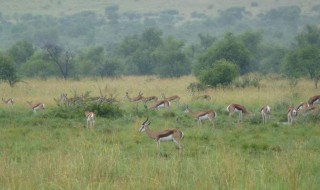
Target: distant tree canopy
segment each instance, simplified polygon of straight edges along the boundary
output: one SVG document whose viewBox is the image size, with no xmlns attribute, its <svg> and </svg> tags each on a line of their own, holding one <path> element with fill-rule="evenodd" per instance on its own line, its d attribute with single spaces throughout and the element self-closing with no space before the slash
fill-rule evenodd
<svg viewBox="0 0 320 190">
<path fill-rule="evenodd" d="M 4 81 L 6 82 L 12 87 L 19 81 L 16 70 L 13 64 L 13 60 L 8 56 L 0 54 L 0 81 Z"/>
<path fill-rule="evenodd" d="M 320 29 L 317 27 L 308 25 L 303 32 L 298 35 L 296 39 L 297 39 L 297 47 L 293 50 L 289 52 L 286 56 L 282 66 L 283 72 L 287 74 L 287 76 L 292 77 L 308 76 L 313 80 L 316 88 L 318 87 L 318 83 L 320 79 Z"/>
</svg>

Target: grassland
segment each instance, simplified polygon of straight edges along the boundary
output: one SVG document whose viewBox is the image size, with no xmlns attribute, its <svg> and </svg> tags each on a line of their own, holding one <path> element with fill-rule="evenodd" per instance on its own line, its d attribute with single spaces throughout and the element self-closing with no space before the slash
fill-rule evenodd
<svg viewBox="0 0 320 190">
<path fill-rule="evenodd" d="M 89 79 L 78 81 L 66 81 L 51 79 L 46 81 L 30 80 L 11 88 L 4 84 L 0 85 L 1 97 L 14 97 L 16 103 L 12 108 L 0 104 L 0 189 L 269 189 L 320 189 L 320 161 L 320 125 L 319 116 L 299 117 L 292 127 L 285 125 L 287 106 L 297 104 L 320 92 L 314 88 L 311 81 L 303 80 L 296 86 L 290 86 L 288 81 L 275 78 L 267 78 L 261 81 L 260 89 L 252 87 L 241 89 L 232 88 L 208 90 L 204 93 L 210 94 L 212 98 L 211 102 L 201 101 L 192 102 L 185 88 L 196 79 L 192 77 L 184 77 L 177 79 L 161 79 L 154 77 L 124 77 L 117 79 Z M 53 98 L 57 98 L 62 92 L 82 94 L 89 90 L 94 97 L 100 95 L 100 88 L 105 95 L 114 95 L 120 101 L 118 106 L 125 111 L 121 118 L 97 118 L 95 130 L 84 129 L 85 119 L 81 117 L 65 119 L 47 116 L 56 106 Z M 157 155 L 156 144 L 144 134 L 138 133 L 138 128 L 148 115 L 152 122 L 151 129 L 156 130 L 172 127 L 177 127 L 185 133 L 185 137 L 182 141 L 184 148 L 180 155 L 173 143 L 161 143 L 161 156 Z M 169 95 L 178 94 L 181 98 L 181 104 L 173 104 L 169 113 L 163 110 L 155 111 L 146 111 L 141 104 L 136 111 L 135 106 L 123 98 L 127 90 L 132 97 L 141 91 L 146 95 L 159 95 L 163 92 Z M 195 110 L 211 108 L 218 112 L 217 127 L 213 130 L 209 122 L 204 122 L 203 128 L 197 127 L 194 120 L 183 112 L 187 104 Z M 246 117 L 242 123 L 236 122 L 237 117 L 228 118 L 225 113 L 226 106 L 233 102 L 245 105 L 252 114 Z M 258 111 L 263 104 L 269 104 L 273 112 L 271 120 L 266 125 L 262 125 Z M 41 101 L 48 106 L 44 112 L 33 113 L 26 104 L 26 100 Z"/>
</svg>

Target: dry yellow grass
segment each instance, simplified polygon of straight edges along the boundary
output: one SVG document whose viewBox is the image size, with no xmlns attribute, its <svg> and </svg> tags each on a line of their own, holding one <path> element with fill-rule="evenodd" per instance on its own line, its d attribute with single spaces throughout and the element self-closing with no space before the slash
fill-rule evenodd
<svg viewBox="0 0 320 190">
<path fill-rule="evenodd" d="M 125 92 L 128 92 L 131 97 L 135 96 L 142 92 L 144 96 L 149 96 L 153 95 L 161 98 L 161 93 L 165 93 L 166 96 L 177 95 L 181 97 L 181 103 L 187 103 L 191 101 L 191 97 L 188 92 L 187 88 L 190 83 L 198 81 L 194 77 L 190 76 L 182 77 L 178 79 L 163 79 L 153 76 L 128 76 L 115 79 L 84 79 L 79 81 L 75 80 L 67 80 L 53 79 L 43 80 L 29 79 L 22 83 L 18 83 L 14 88 L 10 88 L 7 84 L 3 83 L 0 87 L 1 97 L 7 98 L 11 97 L 15 99 L 17 105 L 23 105 L 27 106 L 26 101 L 41 102 L 51 106 L 55 104 L 54 98 L 59 98 L 61 93 L 67 93 L 69 97 L 73 97 L 74 93 L 80 95 L 90 91 L 90 96 L 100 96 L 100 89 L 105 96 L 115 96 L 119 101 L 124 101 Z M 204 92 L 199 92 L 199 94 L 205 93 L 212 96 L 211 103 L 221 105 L 227 105 L 231 103 L 237 103 L 253 107 L 259 107 L 266 104 L 271 104 L 283 101 L 296 105 L 303 101 L 307 101 L 309 97 L 320 93 L 318 89 L 314 89 L 312 81 L 304 80 L 300 81 L 296 87 L 290 87 L 288 81 L 280 79 L 270 81 L 265 79 L 261 81 L 261 85 L 260 89 L 252 87 L 243 89 L 239 88 L 227 88 L 209 89 Z"/>
</svg>

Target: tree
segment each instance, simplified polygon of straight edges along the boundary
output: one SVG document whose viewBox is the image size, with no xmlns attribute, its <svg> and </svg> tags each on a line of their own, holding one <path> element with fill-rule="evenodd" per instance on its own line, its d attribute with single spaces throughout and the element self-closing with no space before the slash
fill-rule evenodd
<svg viewBox="0 0 320 190">
<path fill-rule="evenodd" d="M 187 57 L 186 53 L 183 52 L 184 44 L 184 42 L 182 41 L 177 40 L 172 37 L 169 37 L 164 41 L 163 45 L 159 46 L 153 53 L 156 64 L 155 68 L 155 73 L 162 77 L 177 77 L 191 73 L 190 72 L 190 62 Z"/>
<path fill-rule="evenodd" d="M 282 65 L 283 72 L 290 77 L 294 77 L 307 76 L 314 81 L 315 88 L 318 88 L 318 83 L 320 79 L 320 28 L 313 26 L 307 25 L 302 33 L 298 34 L 296 38 L 297 42 L 297 48 L 288 53 L 283 62 Z"/>
<path fill-rule="evenodd" d="M 10 59 L 10 57 L 3 55 L 0 54 L 0 80 L 3 81 L 8 82 L 8 83 L 12 88 L 18 81 L 19 83 L 19 79 L 17 76 L 15 67 L 14 67 L 12 59 Z"/>
<path fill-rule="evenodd" d="M 95 76 L 99 75 L 101 65 L 103 65 L 105 61 L 104 48 L 100 46 L 96 47 L 94 47 L 90 48 L 79 54 L 80 55 L 76 57 L 76 60 L 78 73 L 82 75 L 83 76 Z"/>
<path fill-rule="evenodd" d="M 26 41 L 20 41 L 16 43 L 8 50 L 8 53 L 11 57 L 12 58 L 14 63 L 16 66 L 20 66 L 23 64 L 34 54 L 35 50 L 35 49 L 32 44 Z"/>
<path fill-rule="evenodd" d="M 205 85 L 209 85 L 214 87 L 218 85 L 227 85 L 231 83 L 240 73 L 239 72 L 239 67 L 235 64 L 229 61 L 224 60 L 220 60 L 215 63 L 213 67 L 207 70 L 202 72 L 198 77 L 201 83 Z"/>
<path fill-rule="evenodd" d="M 19 74 L 28 77 L 40 77 L 44 79 L 50 76 L 59 75 L 59 72 L 55 65 L 45 60 L 44 56 L 46 56 L 41 52 L 36 52 L 35 54 L 28 59 L 28 61 L 19 68 Z"/>
<path fill-rule="evenodd" d="M 301 47 L 287 54 L 284 61 L 282 65 L 283 72 L 288 76 L 290 77 L 294 77 L 307 76 L 314 80 L 314 84 L 316 89 L 318 87 L 318 83 L 320 79 L 320 48 L 317 47 L 313 45 L 308 45 L 310 46 Z"/>
<path fill-rule="evenodd" d="M 201 55 L 199 57 L 197 62 L 194 66 L 194 70 L 195 75 L 199 75 L 203 71 L 205 71 L 211 69 L 217 61 L 223 59 L 238 65 L 241 74 L 244 74 L 252 70 L 251 63 L 251 55 L 249 51 L 246 47 L 242 40 L 235 36 L 231 33 L 227 33 L 224 37 L 225 38 L 216 43 L 210 48 Z"/>
<path fill-rule="evenodd" d="M 45 55 L 46 53 L 46 58 L 53 63 L 57 65 L 61 74 L 65 81 L 69 76 L 70 72 L 73 68 L 74 67 L 73 58 L 73 53 L 68 49 L 69 50 L 65 50 L 61 47 L 54 44 L 46 44 L 44 47 Z"/>
</svg>

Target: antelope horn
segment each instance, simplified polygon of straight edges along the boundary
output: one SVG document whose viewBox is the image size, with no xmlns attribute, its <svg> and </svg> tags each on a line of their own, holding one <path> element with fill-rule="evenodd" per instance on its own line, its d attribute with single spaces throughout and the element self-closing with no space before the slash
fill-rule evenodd
<svg viewBox="0 0 320 190">
<path fill-rule="evenodd" d="M 147 116 L 147 120 L 143 122 L 143 126 L 148 120 L 148 118 Z"/>
</svg>

